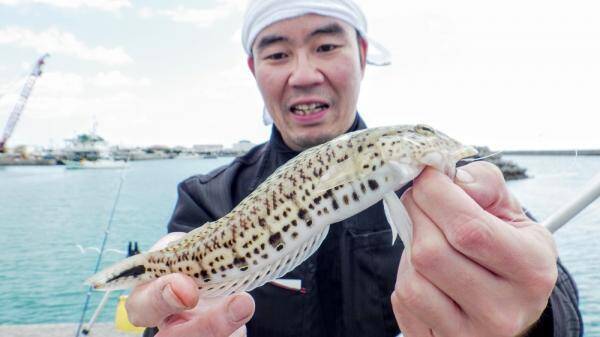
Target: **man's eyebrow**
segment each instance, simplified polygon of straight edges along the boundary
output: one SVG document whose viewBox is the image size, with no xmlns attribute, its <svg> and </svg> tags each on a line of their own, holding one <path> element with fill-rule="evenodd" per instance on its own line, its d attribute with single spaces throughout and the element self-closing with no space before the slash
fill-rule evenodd
<svg viewBox="0 0 600 337">
<path fill-rule="evenodd" d="M 262 37 L 259 41 L 257 45 L 257 50 L 259 51 L 275 43 L 284 41 L 288 41 L 288 38 L 278 35 L 268 35 L 263 37 Z"/>
<path fill-rule="evenodd" d="M 316 29 L 308 36 L 312 37 L 323 34 L 330 35 L 343 35 L 345 32 L 341 25 L 337 24 L 339 23 L 332 23 Z"/>
<path fill-rule="evenodd" d="M 318 35 L 342 35 L 346 33 L 340 24 L 334 22 L 318 28 L 311 32 L 307 38 L 308 39 Z M 273 44 L 280 42 L 286 42 L 290 40 L 287 37 L 279 35 L 273 34 L 275 35 L 268 35 L 260 38 L 257 44 L 257 50 L 260 51 Z"/>
</svg>

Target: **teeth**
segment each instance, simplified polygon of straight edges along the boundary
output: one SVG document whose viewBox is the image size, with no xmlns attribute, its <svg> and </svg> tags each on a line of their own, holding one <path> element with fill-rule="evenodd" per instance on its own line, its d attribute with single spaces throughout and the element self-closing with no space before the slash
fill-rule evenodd
<svg viewBox="0 0 600 337">
<path fill-rule="evenodd" d="M 300 104 L 296 105 L 291 108 L 292 112 L 293 112 L 299 115 L 306 115 L 314 113 L 320 111 L 324 108 L 326 107 L 326 105 L 319 103 L 312 103 L 308 104 Z"/>
<path fill-rule="evenodd" d="M 311 104 L 302 104 L 295 106 L 296 109 L 305 110 L 311 110 L 316 108 L 317 107 L 321 105 L 317 103 L 313 103 Z"/>
</svg>

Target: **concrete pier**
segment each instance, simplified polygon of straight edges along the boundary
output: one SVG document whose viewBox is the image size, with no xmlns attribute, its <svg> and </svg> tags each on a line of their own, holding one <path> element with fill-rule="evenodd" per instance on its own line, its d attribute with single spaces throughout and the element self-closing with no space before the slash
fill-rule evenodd
<svg viewBox="0 0 600 337">
<path fill-rule="evenodd" d="M 0 336 L 5 337 L 74 337 L 77 329 L 77 324 L 73 323 L 65 323 L 63 324 L 44 324 L 22 325 L 0 325 Z M 93 328 L 87 336 L 94 337 L 134 337 L 141 336 L 141 334 L 133 333 L 126 333 L 118 331 L 114 328 L 114 323 L 98 323 L 93 326 Z M 85 337 L 86 335 L 80 334 L 80 337 Z"/>
</svg>

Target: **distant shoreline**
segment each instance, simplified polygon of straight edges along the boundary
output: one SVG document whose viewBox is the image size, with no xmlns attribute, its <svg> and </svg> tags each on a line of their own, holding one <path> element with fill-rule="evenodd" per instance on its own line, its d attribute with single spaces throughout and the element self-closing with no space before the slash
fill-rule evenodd
<svg viewBox="0 0 600 337">
<path fill-rule="evenodd" d="M 576 155 L 581 156 L 600 156 L 600 149 L 590 150 L 589 149 L 583 150 L 571 149 L 573 150 L 509 150 L 500 152 L 504 155 L 533 155 L 556 156 L 572 156 Z"/>
</svg>

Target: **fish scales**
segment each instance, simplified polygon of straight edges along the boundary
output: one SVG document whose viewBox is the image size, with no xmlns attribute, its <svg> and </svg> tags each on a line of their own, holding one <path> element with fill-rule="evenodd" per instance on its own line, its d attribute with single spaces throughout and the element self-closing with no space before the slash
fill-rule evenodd
<svg viewBox="0 0 600 337">
<path fill-rule="evenodd" d="M 458 160 L 476 153 L 472 147 L 462 145 L 444 134 L 424 125 L 373 128 L 346 134 L 326 143 L 306 150 L 280 167 L 229 213 L 218 220 L 204 224 L 162 250 L 133 256 L 91 277 L 87 282 L 96 288 L 119 289 L 130 287 L 170 273 L 181 272 L 195 279 L 203 296 L 219 296 L 241 291 L 248 291 L 283 275 L 297 266 L 315 251 L 327 235 L 329 225 L 351 216 L 367 208 L 412 180 L 428 165 L 451 174 Z M 390 223 L 394 234 L 396 228 Z"/>
</svg>

